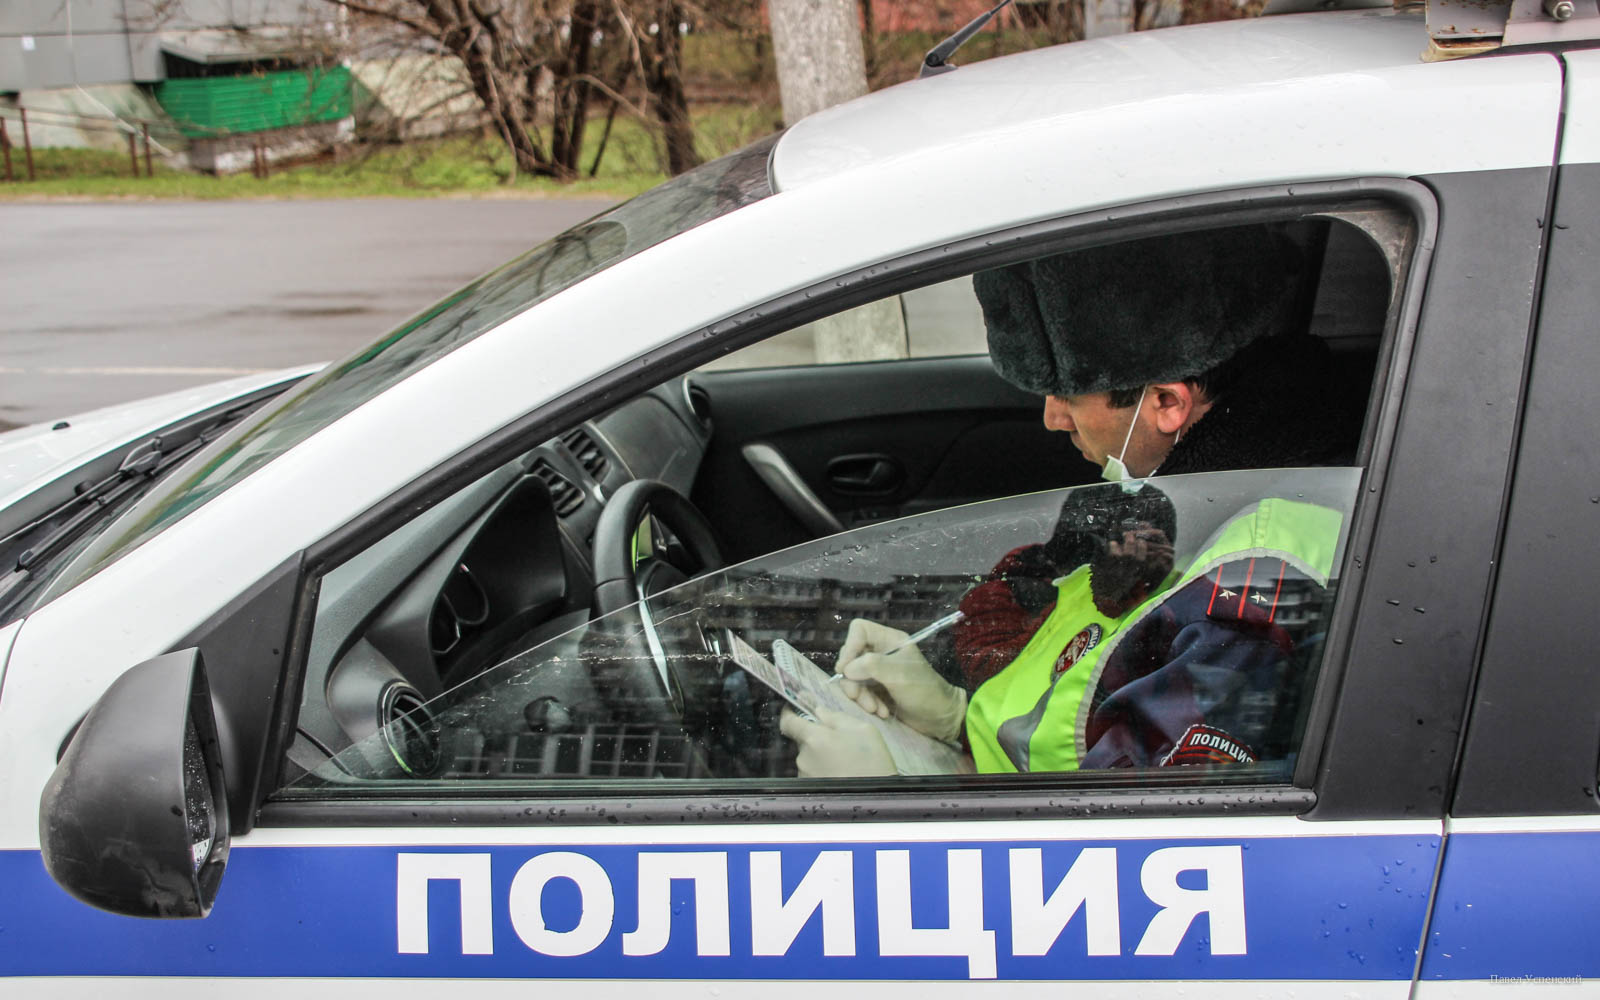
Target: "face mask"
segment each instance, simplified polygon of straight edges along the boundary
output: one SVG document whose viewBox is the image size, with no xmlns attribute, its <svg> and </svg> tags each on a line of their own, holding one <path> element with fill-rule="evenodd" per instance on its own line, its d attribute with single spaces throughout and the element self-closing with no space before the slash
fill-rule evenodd
<svg viewBox="0 0 1600 1000">
<path fill-rule="evenodd" d="M 1141 392 L 1139 400 L 1134 409 L 1134 414 L 1119 455 L 1108 457 L 1102 470 L 1102 480 L 1123 483 L 1125 492 L 1137 492 L 1142 486 L 1142 480 L 1133 481 L 1125 464 L 1124 459 L 1137 419 L 1138 414 L 1148 390 L 1148 385 Z M 1130 482 L 1133 488 L 1127 487 Z"/>
</svg>

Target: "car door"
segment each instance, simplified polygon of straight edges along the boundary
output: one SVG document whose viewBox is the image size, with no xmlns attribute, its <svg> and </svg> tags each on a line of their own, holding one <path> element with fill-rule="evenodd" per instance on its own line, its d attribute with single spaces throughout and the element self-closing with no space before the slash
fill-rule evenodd
<svg viewBox="0 0 1600 1000">
<path fill-rule="evenodd" d="M 1039 399 L 1002 381 L 988 364 L 981 313 L 969 279 L 961 278 L 891 296 L 802 327 L 725 358 L 690 375 L 686 391 L 714 427 L 692 497 L 714 523 L 728 526 L 721 536 L 730 558 L 741 559 L 858 525 L 969 502 L 1091 481 L 1093 469 L 1075 461 L 1076 452 L 1066 436 L 1047 432 L 1039 420 Z M 828 338 L 835 328 L 860 326 L 892 334 L 896 342 L 883 359 L 865 360 L 830 352 Z"/>
<path fill-rule="evenodd" d="M 1600 192 L 1600 60 L 1593 51 L 1564 53 L 1568 113 L 1553 198 L 1545 274 L 1505 520 L 1478 678 L 1447 827 L 1447 841 L 1418 993 L 1427 997 L 1451 994 L 1466 983 L 1515 985 L 1524 991 L 1563 989 L 1600 974 L 1586 929 L 1600 916 L 1600 864 L 1595 863 L 1600 811 L 1596 801 L 1596 763 L 1600 758 L 1600 709 L 1594 661 L 1583 624 L 1593 611 L 1592 556 L 1600 542 L 1600 489 L 1595 486 L 1592 437 L 1600 428 L 1600 413 L 1590 375 L 1600 355 L 1595 329 L 1596 197 Z"/>
<path fill-rule="evenodd" d="M 366 621 L 318 614 L 342 567 L 359 584 L 415 507 L 382 524 L 359 525 L 275 574 L 183 641 L 203 652 L 223 714 L 249 723 L 260 762 L 234 761 L 229 773 L 246 776 L 226 877 L 204 922 L 136 921 L 90 909 L 54 887 L 32 851 L 0 853 L 29 918 L 10 927 L 9 975 L 364 977 L 431 980 L 587 979 L 586 990 L 624 992 L 632 979 L 697 994 L 706 980 L 859 981 L 906 996 L 950 980 L 1094 980 L 1139 996 L 1152 984 L 1235 991 L 1240 980 L 1401 996 L 1411 988 L 1442 832 L 1443 794 L 1463 705 L 1504 476 L 1488 475 L 1510 437 L 1540 231 L 1530 221 L 1545 195 L 1548 171 L 1535 169 L 1283 194 L 1280 210 L 1296 214 L 1358 193 L 1392 206 L 1415 226 L 1414 254 L 1402 254 L 1359 464 L 1315 484 L 1292 473 L 1222 473 L 1213 488 L 1180 483 L 1183 514 L 1215 527 L 1232 503 L 1263 495 L 1259 476 L 1276 476 L 1273 495 L 1311 497 L 1344 510 L 1335 602 L 1320 618 L 1319 665 L 1297 691 L 1292 740 L 1270 765 L 1219 774 L 939 775 L 820 785 L 780 773 L 732 784 L 716 775 L 668 779 L 660 759 L 620 751 L 631 731 L 613 732 L 609 759 L 590 741 L 584 765 L 659 761 L 643 771 L 557 780 L 515 767 L 473 784 L 460 767 L 446 780 L 399 778 L 411 750 L 392 726 L 338 752 L 292 757 L 300 705 L 329 691 L 328 675 L 306 675 L 319 627 L 344 629 L 333 661 L 351 663 Z M 853 569 L 904 591 L 909 615 L 927 620 L 986 563 L 955 560 L 939 587 L 911 586 L 936 551 L 995 554 L 1026 525 L 1047 525 L 1060 497 L 1047 494 L 878 526 L 752 565 L 703 605 L 736 610 L 759 581 L 774 608 L 798 595 L 815 631 L 835 630 L 863 593 L 836 589 Z M 476 764 L 511 731 L 478 724 L 497 711 L 521 737 L 558 737 L 548 701 L 508 698 L 514 683 L 447 693 L 452 747 Z M 642 637 L 664 633 L 682 594 L 646 609 L 655 624 L 608 633 L 605 619 L 529 652 L 545 668 L 588 662 L 583 635 L 637 642 L 630 653 L 600 659 L 654 671 L 663 659 Z M 722 666 L 716 691 L 723 707 L 774 698 Z M 1224 223 L 1238 198 L 1231 192 L 1184 209 Z M 802 642 L 795 620 L 777 617 L 765 627 Z M 697 699 L 666 697 L 645 704 L 681 713 Z M 830 605 L 802 591 L 825 580 L 835 587 Z M 1468 456 L 1440 441 L 1489 442 Z M 1439 492 L 1452 498 L 1452 517 L 1437 517 Z M 1480 391 L 1468 400 L 1454 388 L 1464 376 Z M 100 941 L 88 955 L 70 941 Z"/>
</svg>

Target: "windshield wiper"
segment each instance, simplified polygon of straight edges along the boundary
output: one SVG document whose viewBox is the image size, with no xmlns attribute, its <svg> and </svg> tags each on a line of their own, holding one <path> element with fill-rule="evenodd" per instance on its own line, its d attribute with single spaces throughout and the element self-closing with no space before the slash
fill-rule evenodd
<svg viewBox="0 0 1600 1000">
<path fill-rule="evenodd" d="M 124 500 L 139 494 L 167 471 L 216 438 L 225 427 L 237 420 L 243 413 L 229 411 L 179 443 L 170 443 L 161 436 L 151 437 L 127 452 L 113 473 L 97 482 L 80 484 L 74 496 L 0 540 L 0 545 L 13 542 L 58 521 L 54 529 L 18 554 L 14 568 L 15 573 L 26 573 L 43 560 L 53 555 L 103 517 L 120 509 Z"/>
</svg>

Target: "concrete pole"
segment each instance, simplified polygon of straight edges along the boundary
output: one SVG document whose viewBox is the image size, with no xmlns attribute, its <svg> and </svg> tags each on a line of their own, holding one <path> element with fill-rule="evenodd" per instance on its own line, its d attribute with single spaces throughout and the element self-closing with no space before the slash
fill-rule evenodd
<svg viewBox="0 0 1600 1000">
<path fill-rule="evenodd" d="M 868 92 L 860 25 L 859 0 L 767 0 L 784 121 L 791 126 L 808 115 Z M 907 357 L 906 333 L 897 298 L 876 307 L 864 307 L 819 321 L 812 326 L 815 360 L 825 363 Z"/>
<path fill-rule="evenodd" d="M 867 93 L 867 84 L 859 21 L 858 0 L 768 0 L 771 29 L 784 121 L 791 125 L 810 114 Z"/>
</svg>

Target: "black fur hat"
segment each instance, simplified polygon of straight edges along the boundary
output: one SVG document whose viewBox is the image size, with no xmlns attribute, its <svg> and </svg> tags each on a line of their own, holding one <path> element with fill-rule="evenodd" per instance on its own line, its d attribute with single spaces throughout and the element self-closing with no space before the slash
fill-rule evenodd
<svg viewBox="0 0 1600 1000">
<path fill-rule="evenodd" d="M 1299 253 L 1293 242 L 1265 225 L 1250 225 L 1156 237 L 1069 252 L 974 274 L 974 286 L 985 317 L 990 355 L 998 374 L 1018 387 L 1043 394 L 1067 396 L 1180 380 L 1213 368 L 1256 339 L 1282 331 L 1297 279 Z"/>
</svg>

